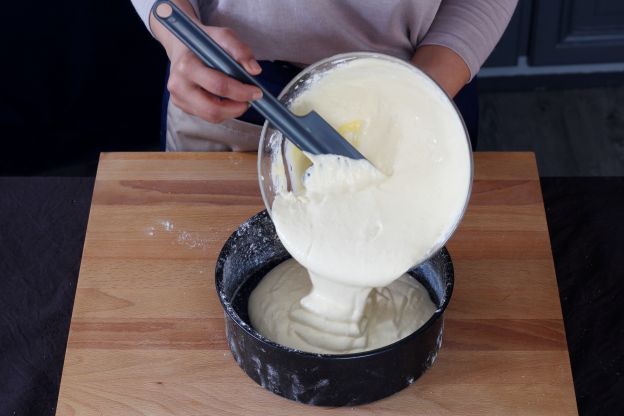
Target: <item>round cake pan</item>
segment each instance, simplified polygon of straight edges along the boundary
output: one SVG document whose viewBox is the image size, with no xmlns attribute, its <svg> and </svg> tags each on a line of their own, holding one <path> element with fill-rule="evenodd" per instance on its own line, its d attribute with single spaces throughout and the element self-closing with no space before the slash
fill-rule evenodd
<svg viewBox="0 0 624 416">
<path fill-rule="evenodd" d="M 290 257 L 277 236 L 272 222 L 267 212 L 263 211 L 243 223 L 229 238 L 222 249 L 217 261 L 215 275 L 217 292 L 225 312 L 225 324 L 227 340 L 235 360 L 248 376 L 267 390 L 284 397 L 302 403 L 323 406 L 349 406 L 368 403 L 391 395 L 410 385 L 424 373 L 434 362 L 441 344 L 443 331 L 443 313 L 450 299 L 453 286 L 453 266 L 448 252 L 445 248 L 408 273 L 426 287 L 438 308 L 432 317 L 416 332 L 386 347 L 359 353 L 339 355 L 318 354 L 298 351 L 273 342 L 256 332 L 249 322 L 248 309 L 248 296 L 263 277 L 274 267 Z"/>
</svg>

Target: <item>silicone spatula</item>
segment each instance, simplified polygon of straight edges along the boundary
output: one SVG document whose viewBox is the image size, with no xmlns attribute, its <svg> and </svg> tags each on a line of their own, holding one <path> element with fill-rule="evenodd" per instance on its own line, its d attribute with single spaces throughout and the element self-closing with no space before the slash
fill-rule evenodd
<svg viewBox="0 0 624 416">
<path fill-rule="evenodd" d="M 333 154 L 355 159 L 364 159 L 364 156 L 360 153 L 318 114 L 313 111 L 304 116 L 296 116 L 271 94 L 208 35 L 171 1 L 164 0 L 156 2 L 152 8 L 153 15 L 208 66 L 224 73 L 244 83 L 255 85 L 263 91 L 263 98 L 253 101 L 251 105 L 289 139 L 298 148 L 313 155 L 322 154 Z"/>
</svg>

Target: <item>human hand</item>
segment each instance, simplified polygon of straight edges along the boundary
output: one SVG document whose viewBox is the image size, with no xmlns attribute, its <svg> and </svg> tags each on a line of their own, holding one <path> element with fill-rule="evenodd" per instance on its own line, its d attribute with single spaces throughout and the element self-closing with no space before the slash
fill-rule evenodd
<svg viewBox="0 0 624 416">
<path fill-rule="evenodd" d="M 249 102 L 261 98 L 262 94 L 261 90 L 255 86 L 245 84 L 218 71 L 208 67 L 192 52 L 163 26 L 154 19 L 151 23 L 152 30 L 158 39 L 163 45 L 171 62 L 169 79 L 167 86 L 173 103 L 187 113 L 192 114 L 212 123 L 219 123 L 242 115 L 249 108 Z M 260 74 L 261 69 L 254 57 L 250 48 L 239 39 L 233 31 L 227 28 L 204 26 L 195 21 L 199 26 L 228 53 L 252 75 Z M 192 10 L 184 10 L 191 16 Z"/>
</svg>

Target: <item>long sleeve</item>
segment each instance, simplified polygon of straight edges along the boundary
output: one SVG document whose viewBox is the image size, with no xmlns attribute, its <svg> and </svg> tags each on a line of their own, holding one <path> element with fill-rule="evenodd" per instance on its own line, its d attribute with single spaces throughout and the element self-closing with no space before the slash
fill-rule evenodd
<svg viewBox="0 0 624 416">
<path fill-rule="evenodd" d="M 461 56 L 468 66 L 473 78 L 498 42 L 508 24 L 517 4 L 518 0 L 443 0 L 430 28 L 420 45 L 441 45 L 449 48 Z"/>
<path fill-rule="evenodd" d="M 137 12 L 147 28 L 151 32 L 149 24 L 149 16 L 152 7 L 157 0 L 131 0 L 134 7 Z M 186 0 L 192 6 L 195 11 L 196 15 L 199 16 L 199 11 L 198 0 Z"/>
</svg>

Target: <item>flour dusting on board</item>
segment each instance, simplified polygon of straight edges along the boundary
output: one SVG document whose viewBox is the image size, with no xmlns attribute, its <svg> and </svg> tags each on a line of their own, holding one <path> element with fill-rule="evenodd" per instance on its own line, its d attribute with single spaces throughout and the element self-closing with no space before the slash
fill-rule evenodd
<svg viewBox="0 0 624 416">
<path fill-rule="evenodd" d="M 194 232 L 182 231 L 184 230 L 178 232 L 177 243 L 181 245 L 185 245 L 192 249 L 205 249 L 208 243 L 208 239 L 202 238 L 200 237 L 199 233 Z"/>
</svg>

